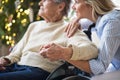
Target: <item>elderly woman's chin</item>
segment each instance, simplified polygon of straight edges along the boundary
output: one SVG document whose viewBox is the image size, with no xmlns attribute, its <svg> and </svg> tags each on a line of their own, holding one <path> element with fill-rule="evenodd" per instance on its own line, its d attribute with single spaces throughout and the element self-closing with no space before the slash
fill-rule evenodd
<svg viewBox="0 0 120 80">
<path fill-rule="evenodd" d="M 42 16 L 42 12 L 39 10 L 38 12 L 38 16 Z"/>
<path fill-rule="evenodd" d="M 46 20 L 45 15 L 44 13 L 39 11 L 38 13 L 38 17 L 39 16 Z"/>
</svg>

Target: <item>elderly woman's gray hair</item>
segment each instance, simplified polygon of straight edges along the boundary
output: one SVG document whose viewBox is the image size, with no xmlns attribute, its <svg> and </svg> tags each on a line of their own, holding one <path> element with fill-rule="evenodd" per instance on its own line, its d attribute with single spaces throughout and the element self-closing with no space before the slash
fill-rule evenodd
<svg viewBox="0 0 120 80">
<path fill-rule="evenodd" d="M 63 2 L 65 3 L 65 7 L 63 11 L 62 12 L 63 15 L 67 16 L 68 14 L 68 13 L 70 6 L 71 0 L 52 0 L 56 3 L 59 4 Z"/>
</svg>

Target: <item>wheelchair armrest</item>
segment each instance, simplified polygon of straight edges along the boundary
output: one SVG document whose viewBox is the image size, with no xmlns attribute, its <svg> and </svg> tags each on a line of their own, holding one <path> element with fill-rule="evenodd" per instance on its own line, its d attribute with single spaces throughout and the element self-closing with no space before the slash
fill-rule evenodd
<svg viewBox="0 0 120 80">
<path fill-rule="evenodd" d="M 65 65 L 66 67 L 65 63 L 63 64 L 50 73 L 50 74 L 47 78 L 46 80 L 51 80 L 55 78 L 56 77 L 63 75 L 65 75 L 65 67 L 66 69 Z"/>
</svg>

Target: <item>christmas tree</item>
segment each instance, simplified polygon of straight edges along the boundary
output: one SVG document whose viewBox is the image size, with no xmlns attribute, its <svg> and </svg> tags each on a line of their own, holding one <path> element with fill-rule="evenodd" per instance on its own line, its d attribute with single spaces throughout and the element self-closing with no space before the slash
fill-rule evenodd
<svg viewBox="0 0 120 80">
<path fill-rule="evenodd" d="M 3 44 L 7 45 L 14 46 L 14 44 L 18 42 L 21 38 L 26 30 L 29 24 L 30 23 L 36 20 L 40 20 L 40 17 L 38 17 L 37 12 L 38 12 L 38 8 L 39 8 L 38 4 L 40 0 L 0 0 L 0 40 L 2 43 Z"/>
</svg>

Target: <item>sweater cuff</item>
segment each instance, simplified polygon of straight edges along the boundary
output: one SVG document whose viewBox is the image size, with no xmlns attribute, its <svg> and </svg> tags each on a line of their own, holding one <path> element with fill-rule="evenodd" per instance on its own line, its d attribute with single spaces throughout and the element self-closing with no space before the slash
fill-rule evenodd
<svg viewBox="0 0 120 80">
<path fill-rule="evenodd" d="M 79 50 L 77 50 L 76 46 L 74 46 L 72 45 L 73 52 L 72 56 L 70 60 L 79 60 L 80 58 Z"/>
</svg>

